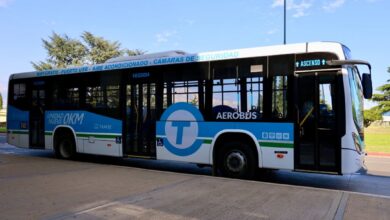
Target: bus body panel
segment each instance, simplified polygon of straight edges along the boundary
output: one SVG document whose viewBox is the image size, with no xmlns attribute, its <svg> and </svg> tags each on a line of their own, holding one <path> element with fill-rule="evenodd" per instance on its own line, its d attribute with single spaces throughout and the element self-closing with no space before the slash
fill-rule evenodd
<svg viewBox="0 0 390 220">
<path fill-rule="evenodd" d="M 145 67 L 189 63 L 213 61 L 235 59 L 257 57 L 305 53 L 316 52 L 330 52 L 336 54 L 340 59 L 344 59 L 344 53 L 342 48 L 342 44 L 335 42 L 311 42 L 309 43 L 302 43 L 283 45 L 268 46 L 230 50 L 216 51 L 205 52 L 181 55 L 182 56 L 171 57 L 175 59 L 159 58 L 147 58 L 139 60 L 124 61 L 115 63 L 106 63 L 93 65 L 89 66 L 73 67 L 62 69 L 58 69 L 12 74 L 9 79 L 15 79 L 39 77 L 82 73 L 114 70 L 119 69 L 125 69 Z"/>
<path fill-rule="evenodd" d="M 29 113 L 30 112 L 21 110 L 12 106 L 8 105 L 7 116 L 7 129 L 8 133 L 7 140 L 8 143 L 19 147 L 25 148 L 29 148 Z"/>
<path fill-rule="evenodd" d="M 220 134 L 229 133 L 234 137 L 234 133 L 246 133 L 255 138 L 259 159 L 259 167 L 286 169 L 294 169 L 294 154 L 293 150 L 294 142 L 294 127 L 293 123 L 241 122 L 234 122 L 230 121 L 220 122 L 205 122 L 200 112 L 195 106 L 185 103 L 177 103 L 170 106 L 163 114 L 161 118 L 157 123 L 156 145 L 157 147 L 157 159 L 184 161 L 198 163 L 212 164 L 212 160 L 207 158 L 212 158 L 213 149 L 210 145 L 215 142 Z"/>
<path fill-rule="evenodd" d="M 259 160 L 258 161 L 258 167 L 261 168 L 263 167 L 263 155 L 262 150 L 259 144 L 259 142 L 253 133 L 250 132 L 246 130 L 238 129 L 224 129 L 217 133 L 214 137 L 211 144 L 210 155 L 210 159 L 211 163 L 209 164 L 213 164 L 214 163 L 213 159 L 213 155 L 214 149 L 216 146 L 216 142 L 222 135 L 227 134 L 241 135 L 243 134 L 249 136 L 253 142 L 255 144 Z"/>
<path fill-rule="evenodd" d="M 115 156 L 122 156 L 122 121 L 104 116 L 103 116 L 86 111 L 59 111 L 46 111 L 45 116 L 45 135 L 46 139 L 53 139 L 56 130 L 61 127 L 69 127 L 75 133 L 76 141 L 76 146 L 77 152 L 100 155 Z M 53 141 L 50 141 L 46 148 L 52 148 Z"/>
</svg>

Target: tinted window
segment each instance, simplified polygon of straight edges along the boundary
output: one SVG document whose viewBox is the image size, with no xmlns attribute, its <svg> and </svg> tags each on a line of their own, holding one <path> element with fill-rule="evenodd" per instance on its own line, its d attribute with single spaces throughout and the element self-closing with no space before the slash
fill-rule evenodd
<svg viewBox="0 0 390 220">
<path fill-rule="evenodd" d="M 26 84 L 24 83 L 16 83 L 18 84 L 14 84 L 13 89 L 13 100 L 16 101 L 21 99 L 25 99 L 26 97 Z"/>
<path fill-rule="evenodd" d="M 273 76 L 272 81 L 272 117 L 274 118 L 283 119 L 287 117 L 287 89 L 288 85 L 287 76 L 283 75 L 279 75 L 281 76 Z"/>
<path fill-rule="evenodd" d="M 244 59 L 244 60 L 217 62 L 213 65 L 212 71 L 212 108 L 213 118 L 217 120 L 260 120 L 263 116 L 263 91 L 265 60 L 263 59 Z"/>
<path fill-rule="evenodd" d="M 348 68 L 348 72 L 350 88 L 351 97 L 352 105 L 352 109 L 353 119 L 357 129 L 358 129 L 359 133 L 361 133 L 363 129 L 364 124 L 363 111 L 363 98 L 362 89 L 360 81 L 359 74 L 355 68 Z"/>
<path fill-rule="evenodd" d="M 294 70 L 294 56 L 275 56 L 273 57 L 269 57 L 269 64 L 270 68 L 269 73 L 269 78 L 271 82 L 271 117 L 274 119 L 285 119 L 288 117 L 289 109 L 290 109 L 289 102 L 292 96 L 287 92 L 290 90 L 289 85 L 289 80 L 293 74 Z"/>
<path fill-rule="evenodd" d="M 79 107 L 79 101 L 80 103 L 79 94 L 79 88 L 75 87 L 65 87 L 57 85 L 53 90 L 52 95 L 52 106 L 55 108 L 70 108 Z"/>
<path fill-rule="evenodd" d="M 9 100 L 8 100 L 10 104 L 11 105 L 18 108 L 23 109 L 28 109 L 30 103 L 29 102 L 29 101 L 27 93 L 27 85 L 28 84 L 19 82 L 17 83 L 12 83 L 11 81 L 10 85 Z"/>
</svg>

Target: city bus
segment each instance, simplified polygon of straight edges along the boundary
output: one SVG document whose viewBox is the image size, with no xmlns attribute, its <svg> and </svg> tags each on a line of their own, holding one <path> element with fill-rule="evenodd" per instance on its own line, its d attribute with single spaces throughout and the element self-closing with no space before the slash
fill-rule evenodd
<svg viewBox="0 0 390 220">
<path fill-rule="evenodd" d="M 365 151 L 363 125 L 363 99 L 372 96 L 371 65 L 365 61 L 351 59 L 351 51 L 342 44 L 334 42 L 312 42 L 200 53 L 188 53 L 181 51 L 172 51 L 111 59 L 102 64 L 13 74 L 9 80 L 7 122 L 7 140 L 9 144 L 24 148 L 39 149 L 51 149 L 58 158 L 70 159 L 79 154 L 87 154 L 187 162 L 211 167 L 215 175 L 237 178 L 252 178 L 260 168 L 336 174 L 349 174 L 364 168 Z M 361 74 L 361 68 L 369 71 Z"/>
</svg>

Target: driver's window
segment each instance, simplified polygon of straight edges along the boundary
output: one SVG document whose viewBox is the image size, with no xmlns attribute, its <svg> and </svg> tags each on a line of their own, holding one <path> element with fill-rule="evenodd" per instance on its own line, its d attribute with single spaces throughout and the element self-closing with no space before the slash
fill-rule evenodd
<svg viewBox="0 0 390 220">
<path fill-rule="evenodd" d="M 319 86 L 319 127 L 324 128 L 332 128 L 335 126 L 334 99 L 335 96 L 334 85 L 330 83 L 320 83 Z"/>
</svg>

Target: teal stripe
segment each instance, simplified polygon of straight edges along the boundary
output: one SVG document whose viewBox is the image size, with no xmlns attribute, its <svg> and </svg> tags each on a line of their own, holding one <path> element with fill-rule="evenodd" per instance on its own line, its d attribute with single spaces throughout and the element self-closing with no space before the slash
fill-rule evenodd
<svg viewBox="0 0 390 220">
<path fill-rule="evenodd" d="M 79 137 L 90 137 L 101 138 L 114 139 L 119 136 L 122 136 L 120 135 L 115 135 L 99 134 L 88 134 L 82 133 L 84 134 L 76 133 L 76 136 Z"/>
<path fill-rule="evenodd" d="M 294 148 L 294 144 L 292 143 L 286 143 L 270 142 L 259 142 L 260 146 L 262 147 L 266 147 L 281 148 Z"/>
<path fill-rule="evenodd" d="M 28 130 L 24 131 L 9 130 L 8 131 L 9 133 L 16 134 L 29 134 L 29 131 Z"/>
<path fill-rule="evenodd" d="M 121 136 L 120 134 L 116 135 L 104 134 L 88 133 L 76 133 L 76 136 L 79 137 L 89 137 L 100 138 L 111 139 L 115 139 L 117 137 Z M 45 131 L 45 135 L 53 135 L 53 132 L 47 131 Z"/>
<path fill-rule="evenodd" d="M 212 139 L 204 139 L 203 142 L 205 144 L 211 144 L 212 143 Z"/>
</svg>

